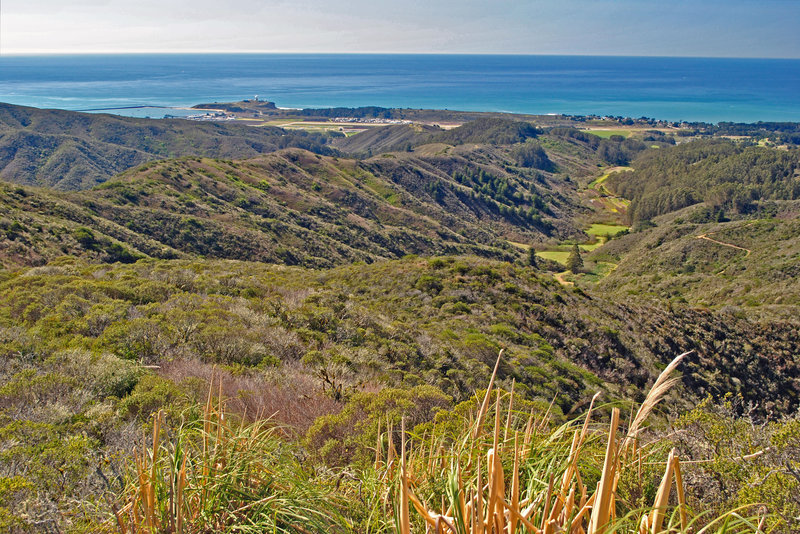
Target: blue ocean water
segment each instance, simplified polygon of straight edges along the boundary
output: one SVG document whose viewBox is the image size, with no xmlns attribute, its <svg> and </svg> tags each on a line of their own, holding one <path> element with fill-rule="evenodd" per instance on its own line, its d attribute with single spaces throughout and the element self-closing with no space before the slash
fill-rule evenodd
<svg viewBox="0 0 800 534">
<path fill-rule="evenodd" d="M 375 105 L 379 106 L 513 112 L 541 114 L 554 113 L 616 115 L 690 121 L 800 121 L 800 60 L 552 56 L 449 55 L 185 54 L 181 55 L 92 55 L 0 56 L 0 101 L 31 106 L 77 110 L 139 106 L 183 107 L 200 103 L 236 101 L 257 96 L 291 108 Z M 151 108 L 112 111 L 119 114 L 158 117 L 177 111 Z"/>
</svg>

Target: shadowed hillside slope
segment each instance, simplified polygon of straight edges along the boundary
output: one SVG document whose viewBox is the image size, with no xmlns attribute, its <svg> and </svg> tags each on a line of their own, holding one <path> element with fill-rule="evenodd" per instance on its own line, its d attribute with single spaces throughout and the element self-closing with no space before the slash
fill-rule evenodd
<svg viewBox="0 0 800 534">
<path fill-rule="evenodd" d="M 332 153 L 325 136 L 298 131 L 289 132 L 275 127 L 253 128 L 243 124 L 199 122 L 176 119 L 140 119 L 110 115 L 81 113 L 61 110 L 45 110 L 0 103 L 0 178 L 9 182 L 50 187 L 63 190 L 85 189 L 105 181 L 113 175 L 151 160 L 193 155 L 217 158 L 246 158 L 288 147 L 299 147 L 321 153 Z"/>
<path fill-rule="evenodd" d="M 694 349 L 699 353 L 686 364 L 683 380 L 692 399 L 733 392 L 759 404 L 759 410 L 775 409 L 788 413 L 800 404 L 800 368 L 792 356 L 800 347 L 798 323 L 761 322 L 727 313 L 637 303 L 626 299 L 608 300 L 563 287 L 550 277 L 511 264 L 470 257 L 445 257 L 432 259 L 410 258 L 367 265 L 351 265 L 323 271 L 241 262 L 143 260 L 131 265 L 92 265 L 66 257 L 48 266 L 4 273 L 0 279 L 0 327 L 28 331 L 28 337 L 4 329 L 5 335 L 44 353 L 60 350 L 67 342 L 71 348 L 110 352 L 123 358 L 163 366 L 175 359 L 259 368 L 274 366 L 298 367 L 311 375 L 327 368 L 328 380 L 347 390 L 371 383 L 396 386 L 434 385 L 458 400 L 466 399 L 487 381 L 499 348 L 507 349 L 498 377 L 505 386 L 516 380 L 519 393 L 547 403 L 557 392 L 557 404 L 566 412 L 598 388 L 608 391 L 612 397 L 635 398 L 676 352 Z"/>
<path fill-rule="evenodd" d="M 575 234 L 570 215 L 579 209 L 565 193 L 571 186 L 554 177 L 511 166 L 501 153 L 464 152 L 446 156 L 422 157 L 412 154 L 357 161 L 292 149 L 248 160 L 234 161 L 191 158 L 154 162 L 125 173 L 92 190 L 69 193 L 1 186 L 4 215 L 0 223 L 7 236 L 0 247 L 0 260 L 9 265 L 36 265 L 63 254 L 85 249 L 90 256 L 111 261 L 130 260 L 140 255 L 169 258 L 184 254 L 321 267 L 351 262 L 401 257 L 406 254 L 474 254 L 502 259 L 515 259 L 521 253 L 508 242 L 537 242 L 551 235 Z"/>
</svg>

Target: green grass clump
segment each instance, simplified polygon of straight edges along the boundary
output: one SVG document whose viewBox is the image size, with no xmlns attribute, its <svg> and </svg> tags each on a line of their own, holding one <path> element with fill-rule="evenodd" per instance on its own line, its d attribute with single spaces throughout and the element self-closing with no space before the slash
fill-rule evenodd
<svg viewBox="0 0 800 534">
<path fill-rule="evenodd" d="M 248 425 L 229 418 L 221 404 L 215 404 L 210 394 L 203 417 L 198 421 L 185 422 L 170 431 L 165 428 L 162 411 L 155 415 L 151 444 L 135 454 L 135 466 L 125 493 L 126 503 L 114 513 L 117 529 L 121 532 L 222 532 L 346 532 L 350 524 L 338 510 L 344 507 L 333 495 L 329 480 L 317 476 L 298 461 L 298 452 L 280 436 L 280 430 L 265 419 Z"/>
</svg>

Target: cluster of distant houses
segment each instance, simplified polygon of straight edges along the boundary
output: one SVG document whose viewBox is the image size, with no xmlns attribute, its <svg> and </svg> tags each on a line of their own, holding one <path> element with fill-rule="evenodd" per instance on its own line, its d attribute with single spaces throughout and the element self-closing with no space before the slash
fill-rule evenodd
<svg viewBox="0 0 800 534">
<path fill-rule="evenodd" d="M 332 122 L 339 123 L 353 123 L 376 124 L 410 124 L 413 122 L 408 120 L 389 119 L 379 118 L 363 118 L 341 117 L 337 117 L 333 119 L 332 118 Z"/>
<path fill-rule="evenodd" d="M 205 113 L 182 116 L 165 115 L 164 118 L 168 119 L 175 118 L 198 121 L 228 121 L 235 120 L 235 117 L 222 112 L 207 112 Z"/>
</svg>

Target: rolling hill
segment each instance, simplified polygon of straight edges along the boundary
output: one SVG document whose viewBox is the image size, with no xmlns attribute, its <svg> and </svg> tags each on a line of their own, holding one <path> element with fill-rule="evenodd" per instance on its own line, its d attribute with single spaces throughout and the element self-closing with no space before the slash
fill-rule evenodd
<svg viewBox="0 0 800 534">
<path fill-rule="evenodd" d="M 585 411 L 595 391 L 603 394 L 592 415 L 583 456 L 602 460 L 606 441 L 597 437 L 616 407 L 631 408 L 679 352 L 692 351 L 678 367 L 682 377 L 640 435 L 665 451 L 674 446 L 693 452 L 685 466 L 687 493 L 700 507 L 787 503 L 796 492 L 791 456 L 798 449 L 796 412 L 800 406 L 800 201 L 791 199 L 794 153 L 715 140 L 683 143 L 658 131 L 600 137 L 556 123 L 544 128 L 506 116 L 484 116 L 451 130 L 417 124 L 386 126 L 336 140 L 266 127 L 127 119 L 5 106 L 0 111 L 0 202 L 0 522 L 11 516 L 15 528 L 91 531 L 113 528 L 114 514 L 144 479 L 129 463 L 145 429 L 168 455 L 167 496 L 183 445 L 204 451 L 205 439 L 184 440 L 185 432 L 210 428 L 201 418 L 216 408 L 233 427 L 260 431 L 219 449 L 235 461 L 244 450 L 268 458 L 269 498 L 286 494 L 271 470 L 290 459 L 300 478 L 361 519 L 373 516 L 361 496 L 373 492 L 385 507 L 389 486 L 369 479 L 385 445 L 406 451 L 396 428 L 415 426 L 408 450 L 428 450 L 437 464 L 454 438 L 456 425 L 471 423 L 500 351 L 494 412 L 484 422 L 505 444 L 531 437 L 550 452 L 556 439 L 569 466 L 584 421 L 559 426 Z M 649 501 L 664 468 L 658 451 L 621 487 L 620 501 L 631 507 Z M 604 264 L 604 273 L 564 273 L 559 265 L 528 253 L 528 246 L 580 248 L 587 265 Z M 745 164 L 755 196 L 738 210 L 709 193 L 736 181 L 730 173 Z M 628 204 L 613 192 L 658 209 L 629 229 L 621 225 Z M 719 487 L 750 489 L 770 477 L 789 490 L 718 497 Z M 246 446 L 254 434 L 271 436 L 282 460 Z M 598 483 L 601 462 L 582 468 L 586 488 Z M 690 205 L 665 201 L 677 189 L 693 190 Z M 795 509 L 779 508 L 788 526 Z M 384 114 L 393 110 L 363 108 L 358 113 Z M 604 237 L 589 244 L 584 230 Z M 629 164 L 633 172 L 609 174 Z M 540 495 L 550 494 L 543 476 Z"/>
<path fill-rule="evenodd" d="M 112 115 L 80 113 L 61 110 L 44 110 L 0 103 L 0 178 L 6 181 L 28 185 L 44 186 L 61 190 L 85 189 L 103 182 L 114 175 L 151 160 L 188 156 L 202 156 L 216 158 L 246 158 L 288 147 L 298 147 L 326 154 L 333 153 L 325 136 L 298 131 L 290 132 L 274 127 L 252 128 L 242 124 L 197 122 L 176 119 L 162 120 L 139 119 Z"/>
</svg>

